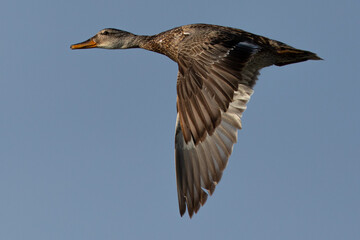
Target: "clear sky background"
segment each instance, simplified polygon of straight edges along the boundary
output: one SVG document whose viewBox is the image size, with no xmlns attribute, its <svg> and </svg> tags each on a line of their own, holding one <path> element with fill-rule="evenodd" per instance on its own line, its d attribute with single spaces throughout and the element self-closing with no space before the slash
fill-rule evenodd
<svg viewBox="0 0 360 240">
<path fill-rule="evenodd" d="M 0 9 L 0 240 L 163 239 L 266 239 L 317 240 L 360 239 L 360 103 L 359 48 L 360 2 L 356 0 L 333 1 L 325 0 L 194 1 L 128 0 L 95 1 L 91 0 L 55 1 L 36 0 L 28 1 L 4 0 Z M 174 160 L 174 139 L 177 65 L 164 56 L 142 50 L 105 50 L 99 49 L 70 51 L 70 45 L 87 39 L 105 27 L 113 27 L 139 34 L 154 34 L 181 25 L 200 22 L 236 27 L 284 42 L 295 47 L 315 52 L 326 61 L 312 61 L 281 67 L 270 67 L 263 70 L 243 118 L 243 126 L 226 170 L 214 194 L 190 221 L 187 215 L 181 219 L 178 212 Z"/>
</svg>

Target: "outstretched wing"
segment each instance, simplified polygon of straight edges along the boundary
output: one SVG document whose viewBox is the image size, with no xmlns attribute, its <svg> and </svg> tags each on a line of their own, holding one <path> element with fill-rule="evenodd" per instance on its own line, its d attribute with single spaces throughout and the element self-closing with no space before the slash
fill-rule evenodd
<svg viewBox="0 0 360 240">
<path fill-rule="evenodd" d="M 175 155 L 177 186 L 180 214 L 184 214 L 187 208 L 190 217 L 199 210 L 200 206 L 205 203 L 208 195 L 205 190 L 211 195 L 220 179 L 226 166 L 234 144 L 237 140 L 237 130 L 241 128 L 241 117 L 253 92 L 252 87 L 255 83 L 260 68 L 253 64 L 249 64 L 257 52 L 262 51 L 259 45 L 233 37 L 235 39 L 229 39 L 204 42 L 200 45 L 192 40 L 194 44 L 179 53 L 178 60 L 179 68 L 177 84 L 177 108 L 178 112 L 176 125 L 175 144 Z"/>
</svg>

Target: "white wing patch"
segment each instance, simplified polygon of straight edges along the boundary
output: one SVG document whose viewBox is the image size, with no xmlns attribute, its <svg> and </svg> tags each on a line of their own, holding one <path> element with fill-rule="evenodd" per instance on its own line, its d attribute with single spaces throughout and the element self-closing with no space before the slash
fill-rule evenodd
<svg viewBox="0 0 360 240">
<path fill-rule="evenodd" d="M 240 47 L 244 47 L 253 49 L 253 53 L 256 53 L 260 48 L 261 47 L 257 45 L 249 42 L 243 41 L 241 42 L 239 42 L 236 46 Z"/>
</svg>

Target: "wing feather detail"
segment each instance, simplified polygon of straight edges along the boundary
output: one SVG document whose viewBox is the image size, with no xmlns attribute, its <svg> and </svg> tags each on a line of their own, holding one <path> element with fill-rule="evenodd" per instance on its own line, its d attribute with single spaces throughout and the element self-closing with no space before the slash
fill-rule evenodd
<svg viewBox="0 0 360 240">
<path fill-rule="evenodd" d="M 229 157 L 232 151 L 234 145 L 237 141 L 237 132 L 241 127 L 241 117 L 246 108 L 246 104 L 250 97 L 253 91 L 250 87 L 240 84 L 234 95 L 234 99 L 229 105 L 229 110 L 226 112 L 221 112 L 221 122 L 215 129 L 212 135 L 206 134 L 205 139 L 196 145 L 193 139 L 186 143 L 182 130 L 179 113 L 178 114 L 176 123 L 175 146 L 175 157 L 178 195 L 180 214 L 183 215 L 187 209 L 190 217 L 199 210 L 200 206 L 204 205 L 207 199 L 207 195 L 213 193 L 217 184 L 221 180 L 222 174 L 227 165 Z"/>
<path fill-rule="evenodd" d="M 178 112 L 176 124 L 175 145 L 175 153 L 177 184 L 180 214 L 183 215 L 187 208 L 190 218 L 206 202 L 208 194 L 211 195 L 214 191 L 216 186 L 221 179 L 223 171 L 226 167 L 234 145 L 237 140 L 237 130 L 242 128 L 241 117 L 253 92 L 252 87 L 257 77 L 259 68 L 249 65 L 255 53 L 261 48 L 251 43 L 245 43 L 235 38 L 214 42 L 205 42 L 201 48 L 195 43 L 193 48 L 186 47 L 178 56 L 179 71 L 177 85 L 177 108 Z"/>
</svg>

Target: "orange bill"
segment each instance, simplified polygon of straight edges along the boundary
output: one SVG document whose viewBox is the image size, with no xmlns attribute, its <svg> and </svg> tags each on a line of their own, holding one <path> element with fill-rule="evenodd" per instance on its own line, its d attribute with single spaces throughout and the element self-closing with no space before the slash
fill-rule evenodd
<svg viewBox="0 0 360 240">
<path fill-rule="evenodd" d="M 92 39 L 89 39 L 89 40 L 76 44 L 71 45 L 70 49 L 80 49 L 93 48 L 97 47 L 96 41 L 95 43 Z"/>
</svg>

